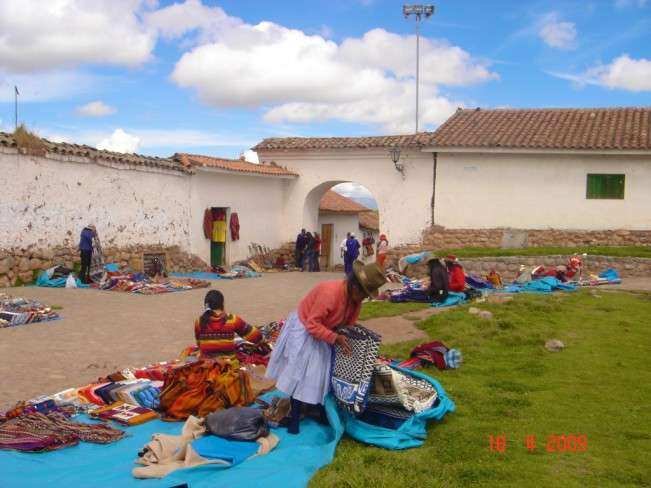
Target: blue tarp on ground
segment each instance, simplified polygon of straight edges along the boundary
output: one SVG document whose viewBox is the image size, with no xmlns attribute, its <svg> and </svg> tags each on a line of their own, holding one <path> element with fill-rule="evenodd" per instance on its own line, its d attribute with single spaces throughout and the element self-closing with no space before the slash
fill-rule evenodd
<svg viewBox="0 0 651 488">
<path fill-rule="evenodd" d="M 137 480 L 131 474 L 137 453 L 151 438 L 153 433 L 180 434 L 183 423 L 165 422 L 157 420 L 138 426 L 126 428 L 129 436 L 113 444 L 103 445 L 81 443 L 77 446 L 47 453 L 28 454 L 11 451 L 0 451 L 0 488 L 11 488 L 92 486 L 97 488 L 110 487 L 166 488 L 186 482 L 191 488 L 244 487 L 304 487 L 319 468 L 332 462 L 336 447 L 343 433 L 343 428 L 336 414 L 330 411 L 329 416 L 334 426 L 324 426 L 310 419 L 302 421 L 300 435 L 289 435 L 284 428 L 272 430 L 280 439 L 278 446 L 267 455 L 253 458 L 231 468 L 203 467 L 174 472 L 162 479 L 156 480 Z M 330 410 L 334 407 L 334 402 L 330 402 Z"/>
<path fill-rule="evenodd" d="M 449 292 L 448 296 L 445 301 L 441 302 L 432 302 L 431 306 L 439 308 L 444 307 L 448 307 L 463 304 L 466 302 L 466 296 L 464 293 L 456 292 Z"/>
<path fill-rule="evenodd" d="M 170 276 L 182 278 L 189 278 L 205 280 L 215 280 L 226 279 L 217 273 L 207 272 L 192 272 L 186 273 L 174 272 L 169 274 Z"/>
<path fill-rule="evenodd" d="M 49 279 L 46 272 L 44 271 L 38 276 L 35 285 L 41 287 L 65 288 L 67 277 L 63 277 L 54 279 Z M 83 283 L 76 277 L 76 283 L 78 288 L 89 288 L 89 285 Z"/>
<path fill-rule="evenodd" d="M 439 420 L 447 413 L 455 410 L 454 404 L 437 381 L 422 373 L 393 366 L 399 371 L 428 381 L 437 389 L 440 400 L 437 406 L 414 415 L 397 430 L 382 428 L 361 421 L 338 409 L 332 394 L 326 398 L 325 406 L 330 426 L 322 425 L 311 419 L 302 420 L 299 435 L 291 435 L 283 428 L 272 430 L 280 439 L 278 446 L 267 455 L 253 458 L 231 468 L 207 467 L 176 471 L 162 479 L 152 480 L 137 480 L 131 474 L 137 454 L 154 433 L 180 434 L 183 424 L 156 420 L 137 426 L 126 428 L 129 436 L 115 443 L 106 445 L 82 443 L 74 447 L 46 453 L 22 453 L 11 451 L 0 451 L 0 488 L 11 488 L 92 486 L 96 488 L 111 487 L 167 488 L 186 482 L 191 488 L 244 487 L 305 487 L 318 469 L 332 462 L 337 445 L 345 430 L 350 436 L 362 442 L 390 449 L 406 449 L 423 445 L 427 435 L 426 425 L 429 420 Z M 282 394 L 275 391 L 262 395 L 267 401 Z"/>
<path fill-rule="evenodd" d="M 431 420 L 441 420 L 446 414 L 455 410 L 455 404 L 447 395 L 444 389 L 436 380 L 421 372 L 405 369 L 392 365 L 393 368 L 406 374 L 427 381 L 432 384 L 437 391 L 439 402 L 435 407 L 427 409 L 412 416 L 396 430 L 371 425 L 356 418 L 346 411 L 340 410 L 335 410 L 344 426 L 345 432 L 355 439 L 365 443 L 393 450 L 398 450 L 419 447 L 425 442 L 427 435 L 427 422 Z M 327 400 L 334 402 L 330 396 Z M 331 412 L 327 411 L 330 419 Z"/>
<path fill-rule="evenodd" d="M 530 281 L 523 284 L 517 284 L 515 283 L 507 285 L 502 291 L 510 293 L 526 292 L 531 293 L 550 293 L 556 291 L 572 291 L 576 290 L 576 285 L 562 282 L 554 277 L 548 276 L 543 278 Z"/>
</svg>

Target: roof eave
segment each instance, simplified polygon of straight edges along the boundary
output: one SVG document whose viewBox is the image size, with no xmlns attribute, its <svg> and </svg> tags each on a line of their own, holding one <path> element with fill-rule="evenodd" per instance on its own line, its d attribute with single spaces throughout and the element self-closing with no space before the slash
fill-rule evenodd
<svg viewBox="0 0 651 488">
<path fill-rule="evenodd" d="M 529 148 L 507 147 L 475 147 L 453 146 L 429 146 L 422 149 L 423 152 L 450 153 L 508 153 L 531 154 L 581 154 L 604 155 L 636 155 L 638 156 L 651 155 L 651 149 L 631 150 L 633 149 L 590 149 L 568 148 Z"/>
<path fill-rule="evenodd" d="M 295 179 L 299 176 L 295 174 L 272 174 L 255 172 L 232 170 L 223 168 L 219 168 L 207 166 L 194 165 L 195 171 L 200 172 L 218 173 L 234 175 L 257 177 L 267 178 L 284 179 Z"/>
</svg>

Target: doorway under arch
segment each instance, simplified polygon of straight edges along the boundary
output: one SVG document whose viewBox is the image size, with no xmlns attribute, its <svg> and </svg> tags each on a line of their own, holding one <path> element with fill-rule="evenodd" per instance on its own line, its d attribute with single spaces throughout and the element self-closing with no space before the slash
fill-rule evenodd
<svg viewBox="0 0 651 488">
<path fill-rule="evenodd" d="M 321 240 L 321 246 L 319 264 L 320 270 L 336 270 L 343 269 L 344 262 L 341 247 L 349 233 L 354 234 L 360 245 L 359 259 L 368 262 L 374 260 L 375 247 L 379 233 L 379 212 L 377 200 L 370 190 L 358 183 L 349 181 L 328 181 L 318 185 L 309 192 L 305 200 L 303 220 L 306 224 L 306 230 L 312 233 L 316 232 Z"/>
</svg>

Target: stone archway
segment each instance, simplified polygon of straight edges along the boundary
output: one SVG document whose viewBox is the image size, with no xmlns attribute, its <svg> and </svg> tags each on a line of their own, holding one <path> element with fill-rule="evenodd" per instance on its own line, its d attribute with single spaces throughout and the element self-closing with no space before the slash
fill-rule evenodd
<svg viewBox="0 0 651 488">
<path fill-rule="evenodd" d="M 291 151 L 258 151 L 260 160 L 275 163 L 291 169 L 299 174 L 298 178 L 287 182 L 285 194 L 283 226 L 281 232 L 286 239 L 293 239 L 301 228 L 312 228 L 317 224 L 318 202 L 328 188 L 343 182 L 356 182 L 368 189 L 375 196 L 380 216 L 380 231 L 387 234 L 391 246 L 420 241 L 422 231 L 431 225 L 433 187 L 434 183 L 434 165 L 432 154 L 414 150 L 404 150 L 401 161 L 405 169 L 404 176 L 396 170 L 385 149 L 330 149 Z"/>
</svg>

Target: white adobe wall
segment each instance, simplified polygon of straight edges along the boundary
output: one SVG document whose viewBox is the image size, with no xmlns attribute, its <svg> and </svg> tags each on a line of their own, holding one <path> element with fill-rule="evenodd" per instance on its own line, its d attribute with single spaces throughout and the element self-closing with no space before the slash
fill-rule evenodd
<svg viewBox="0 0 651 488">
<path fill-rule="evenodd" d="M 406 167 L 405 179 L 396 170 L 387 149 L 367 149 L 339 150 L 271 152 L 259 151 L 258 156 L 261 161 L 274 162 L 298 172 L 301 177 L 289 183 L 285 200 L 283 236 L 293 240 L 301 227 L 314 228 L 318 222 L 318 205 L 323 194 L 334 185 L 344 182 L 358 182 L 370 191 L 378 204 L 381 232 L 386 233 L 391 245 L 416 242 L 420 240 L 421 231 L 431 224 L 431 201 L 433 185 L 433 158 L 431 153 L 404 150 L 400 160 Z"/>
<path fill-rule="evenodd" d="M 210 264 L 210 241 L 203 236 L 203 218 L 205 209 L 209 207 L 226 207 L 230 209 L 227 219 L 227 225 L 230 221 L 230 212 L 237 212 L 240 224 L 240 241 L 231 241 L 230 226 L 227 233 L 226 254 L 227 265 L 249 257 L 249 244 L 256 243 L 273 249 L 291 238 L 283 237 L 280 231 L 283 221 L 284 189 L 288 181 L 279 178 L 258 176 L 247 176 L 199 169 L 191 178 L 191 215 L 189 221 L 191 232 L 191 251 Z"/>
<path fill-rule="evenodd" d="M 330 246 L 331 250 L 330 265 L 334 266 L 339 264 L 343 265 L 344 262 L 340 252 L 340 245 L 342 241 L 346 236 L 348 232 L 354 233 L 361 245 L 361 234 L 359 228 L 359 218 L 356 214 L 320 213 L 318 223 L 318 232 L 321 233 L 321 224 L 333 224 L 333 238 Z M 311 231 L 310 228 L 305 230 Z M 360 254 L 361 257 L 361 249 Z"/>
<path fill-rule="evenodd" d="M 11 150 L 0 150 L 0 244 L 0 248 L 25 247 L 32 245 L 42 248 L 60 245 L 77 246 L 82 228 L 87 224 L 94 223 L 104 246 L 117 246 L 161 244 L 167 246 L 178 245 L 185 250 L 189 250 L 189 177 L 181 173 L 151 169 L 131 169 L 117 165 L 111 167 L 82 158 L 50 155 L 46 158 L 20 155 Z"/>
<path fill-rule="evenodd" d="M 438 153 L 435 213 L 435 223 L 450 228 L 483 228 L 506 227 L 529 229 L 582 229 L 589 230 L 628 229 L 651 230 L 651 156 L 564 154 Z M 626 174 L 625 198 L 621 200 L 586 199 L 587 173 Z"/>
</svg>

